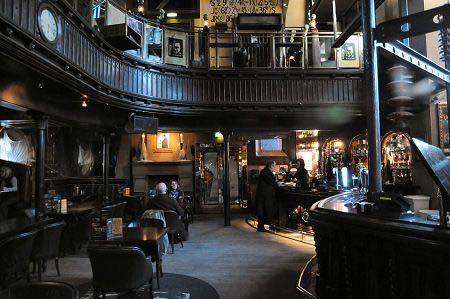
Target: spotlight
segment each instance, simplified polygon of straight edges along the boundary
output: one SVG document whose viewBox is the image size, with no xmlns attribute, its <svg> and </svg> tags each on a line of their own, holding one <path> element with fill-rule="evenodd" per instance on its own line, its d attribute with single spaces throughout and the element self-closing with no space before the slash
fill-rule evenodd
<svg viewBox="0 0 450 299">
<path fill-rule="evenodd" d="M 176 18 L 177 16 L 177 12 L 169 12 L 165 15 L 169 18 Z"/>
</svg>

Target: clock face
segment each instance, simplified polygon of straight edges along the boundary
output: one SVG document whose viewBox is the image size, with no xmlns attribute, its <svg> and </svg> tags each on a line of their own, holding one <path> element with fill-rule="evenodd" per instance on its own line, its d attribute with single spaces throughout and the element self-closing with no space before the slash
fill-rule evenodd
<svg viewBox="0 0 450 299">
<path fill-rule="evenodd" d="M 46 39 L 50 42 L 54 42 L 57 39 L 58 35 L 58 26 L 57 19 L 55 15 L 52 11 L 47 8 L 43 8 L 41 12 L 40 17 L 40 23 L 39 21 L 40 29 L 41 33 L 45 39 Z"/>
</svg>

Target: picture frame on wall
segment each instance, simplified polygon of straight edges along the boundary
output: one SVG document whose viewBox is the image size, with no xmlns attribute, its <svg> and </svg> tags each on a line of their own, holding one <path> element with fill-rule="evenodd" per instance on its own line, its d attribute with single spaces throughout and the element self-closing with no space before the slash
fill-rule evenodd
<svg viewBox="0 0 450 299">
<path fill-rule="evenodd" d="M 159 132 L 155 135 L 154 150 L 155 152 L 166 153 L 171 153 L 172 151 L 171 141 L 171 137 L 170 133 L 160 132 Z"/>
<path fill-rule="evenodd" d="M 164 33 L 164 62 L 168 64 L 183 66 L 187 67 L 188 62 L 187 51 L 188 47 L 187 42 L 188 38 L 187 37 L 187 33 L 178 31 L 166 30 Z"/>
<path fill-rule="evenodd" d="M 439 104 L 438 107 L 438 119 L 439 141 L 439 147 L 446 153 L 450 153 L 450 143 L 448 127 L 448 112 L 447 105 L 445 104 Z"/>
<path fill-rule="evenodd" d="M 360 52 L 360 46 L 358 38 L 356 36 L 352 36 L 340 47 L 339 52 L 338 58 L 339 60 L 339 67 L 346 68 L 355 68 L 360 67 L 360 59 L 361 61 Z"/>
</svg>

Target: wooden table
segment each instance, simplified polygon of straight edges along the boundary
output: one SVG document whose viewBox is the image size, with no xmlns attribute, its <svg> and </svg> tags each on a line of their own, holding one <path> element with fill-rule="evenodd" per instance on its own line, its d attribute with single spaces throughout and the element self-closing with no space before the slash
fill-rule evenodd
<svg viewBox="0 0 450 299">
<path fill-rule="evenodd" d="M 167 228 L 145 227 L 123 227 L 123 236 L 110 239 L 106 240 L 92 240 L 91 243 L 94 244 L 110 244 L 126 246 L 134 246 L 138 247 L 143 250 L 146 256 L 151 256 L 152 260 L 156 262 L 157 279 L 158 289 L 159 287 L 159 277 L 163 275 L 162 270 L 162 260 L 160 248 L 163 237 L 168 233 L 169 229 Z"/>
</svg>

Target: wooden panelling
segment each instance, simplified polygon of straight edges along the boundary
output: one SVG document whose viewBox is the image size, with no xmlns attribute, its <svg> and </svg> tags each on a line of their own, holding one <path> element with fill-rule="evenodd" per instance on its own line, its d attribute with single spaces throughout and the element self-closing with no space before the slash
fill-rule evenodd
<svg viewBox="0 0 450 299">
<path fill-rule="evenodd" d="M 337 77 L 331 78 L 324 73 L 320 76 L 310 77 L 306 72 L 306 77 L 294 76 L 289 77 L 269 76 L 255 77 L 251 74 L 247 73 L 239 77 L 217 76 L 217 72 L 210 76 L 191 76 L 176 74 L 148 69 L 138 65 L 130 64 L 129 60 L 121 59 L 119 52 L 108 50 L 100 46 L 102 41 L 96 37 L 92 37 L 89 28 L 81 28 L 80 23 L 76 15 L 72 16 L 66 15 L 70 9 L 62 2 L 45 1 L 60 11 L 62 34 L 56 45 L 48 48 L 59 56 L 57 63 L 62 66 L 69 65 L 81 73 L 83 80 L 87 78 L 102 89 L 125 95 L 191 105 L 211 105 L 282 104 L 333 104 L 337 103 L 354 104 L 362 103 L 362 79 L 358 77 Z M 17 27 L 38 39 L 36 16 L 40 0 L 0 0 L 0 19 Z M 46 55 L 54 60 L 56 55 Z"/>
</svg>

